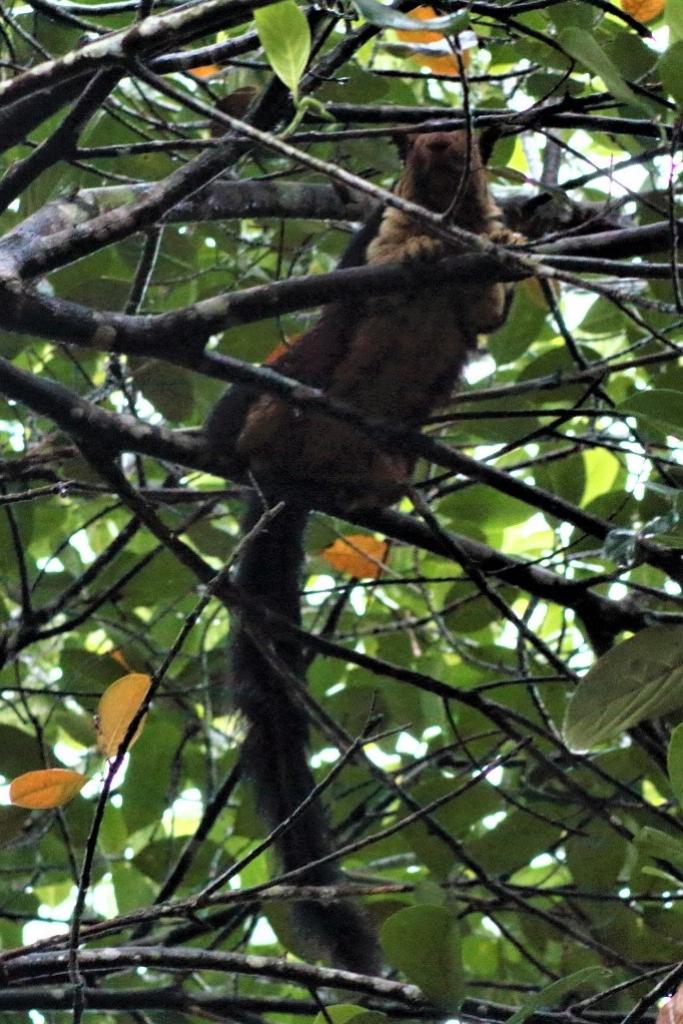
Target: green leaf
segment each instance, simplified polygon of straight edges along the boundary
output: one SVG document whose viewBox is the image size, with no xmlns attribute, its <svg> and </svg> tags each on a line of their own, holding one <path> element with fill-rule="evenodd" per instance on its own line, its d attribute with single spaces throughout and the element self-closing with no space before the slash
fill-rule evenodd
<svg viewBox="0 0 683 1024">
<path fill-rule="evenodd" d="M 614 738 L 622 731 L 645 719 L 666 714 L 683 706 L 683 626 L 657 625 L 646 629 L 609 651 L 600 658 L 580 682 L 569 703 L 563 729 L 565 741 L 571 748 L 588 749 Z"/>
<path fill-rule="evenodd" d="M 430 19 L 422 20 L 403 14 L 398 11 L 375 0 L 352 0 L 360 15 L 372 24 L 385 28 L 397 29 L 405 31 L 434 31 L 446 34 L 456 33 L 467 27 L 469 23 L 467 12 Z"/>
<path fill-rule="evenodd" d="M 360 1006 L 352 1004 L 338 1004 L 325 1007 L 325 1011 L 318 1014 L 314 1019 L 313 1024 L 350 1024 L 351 1020 L 357 1024 L 381 1024 L 388 1019 L 386 1015 L 378 1011 L 370 1011 Z"/>
<path fill-rule="evenodd" d="M 0 849 L 11 844 L 21 833 L 29 817 L 31 812 L 24 808 L 13 806 L 0 806 Z"/>
<path fill-rule="evenodd" d="M 669 745 L 667 755 L 667 768 L 670 782 L 674 793 L 679 804 L 683 807 L 683 722 L 675 728 L 672 734 Z"/>
<path fill-rule="evenodd" d="M 177 366 L 171 366 L 159 360 L 146 360 L 135 372 L 135 381 L 144 395 L 167 420 L 182 423 L 187 426 L 192 419 L 194 400 L 193 386 L 194 376 L 189 371 Z"/>
<path fill-rule="evenodd" d="M 311 49 L 311 35 L 307 19 L 294 0 L 280 0 L 282 1 L 254 11 L 255 25 L 267 58 L 275 74 L 290 90 L 294 98 L 297 99 L 299 83 L 308 61 Z"/>
<path fill-rule="evenodd" d="M 616 66 L 596 41 L 593 35 L 584 29 L 573 26 L 561 31 L 558 38 L 560 45 L 581 65 L 586 68 L 593 74 L 601 78 L 614 98 L 639 106 L 640 102 L 623 78 Z"/>
<path fill-rule="evenodd" d="M 589 4 L 572 0 L 566 0 L 566 2 L 551 6 L 547 13 L 548 18 L 559 30 L 571 26 L 578 26 L 589 30 L 598 18 L 599 12 Z"/>
<path fill-rule="evenodd" d="M 582 829 L 582 834 L 570 835 L 565 844 L 566 862 L 577 888 L 588 891 L 609 891 L 615 885 L 629 852 L 630 845 L 626 839 L 618 834 L 606 823 L 592 821 Z"/>
<path fill-rule="evenodd" d="M 0 772 L 9 778 L 10 777 L 22 774 L 30 770 L 43 768 L 44 764 L 41 754 L 41 747 L 38 738 L 33 734 L 26 731 L 4 723 L 0 723 Z"/>
<path fill-rule="evenodd" d="M 548 850 L 560 838 L 561 830 L 551 819 L 555 813 L 553 807 L 538 804 L 534 807 L 540 814 L 547 816 L 547 820 L 540 816 L 530 814 L 521 808 L 511 811 L 494 827 L 471 841 L 469 845 L 469 853 L 488 874 L 508 874 L 527 866 L 535 856 Z"/>
<path fill-rule="evenodd" d="M 538 1009 L 550 1007 L 556 1004 L 565 993 L 580 985 L 595 981 L 602 983 L 606 982 L 611 976 L 612 972 L 605 968 L 599 967 L 587 967 L 573 973 L 550 984 L 531 997 L 508 1019 L 507 1024 L 521 1024 Z"/>
<path fill-rule="evenodd" d="M 683 41 L 683 4 L 678 0 L 671 0 L 666 5 L 664 12 L 664 17 L 669 29 L 669 37 L 671 41 L 675 43 Z"/>
<path fill-rule="evenodd" d="M 487 340 L 487 348 L 499 366 L 512 363 L 529 348 L 530 344 L 537 336 L 545 320 L 547 309 L 545 303 L 537 301 L 536 282 L 530 283 L 524 282 L 516 288 L 509 315 L 504 325 L 492 334 Z"/>
<path fill-rule="evenodd" d="M 681 840 L 659 829 L 645 825 L 635 837 L 635 844 L 639 851 L 659 859 L 669 861 L 679 868 L 683 863 L 683 844 Z"/>
<path fill-rule="evenodd" d="M 617 33 L 614 38 L 607 43 L 605 47 L 608 56 L 626 77 L 633 81 L 641 78 L 657 63 L 657 53 L 648 47 L 640 38 L 630 31 L 625 30 Z"/>
<path fill-rule="evenodd" d="M 464 988 L 462 972 L 459 931 L 455 913 L 450 909 L 438 906 L 422 905 L 403 909 L 392 915 L 385 923 L 380 932 L 380 943 L 391 965 L 402 971 L 407 978 L 419 986 L 427 997 L 439 1006 L 455 1010 L 461 1000 Z"/>
<path fill-rule="evenodd" d="M 683 75 L 681 71 L 683 64 L 683 39 L 680 39 L 667 49 L 660 59 L 657 66 L 657 72 L 665 89 L 676 101 L 679 105 L 683 106 Z M 683 4 L 678 4 L 681 8 L 681 30 L 683 34 Z"/>
<path fill-rule="evenodd" d="M 683 392 L 670 389 L 659 389 L 639 392 L 631 396 L 617 406 L 619 411 L 629 413 L 659 428 L 683 437 Z M 683 62 L 683 44 L 681 44 L 681 61 Z M 679 75 L 683 64 L 679 65 Z"/>
</svg>

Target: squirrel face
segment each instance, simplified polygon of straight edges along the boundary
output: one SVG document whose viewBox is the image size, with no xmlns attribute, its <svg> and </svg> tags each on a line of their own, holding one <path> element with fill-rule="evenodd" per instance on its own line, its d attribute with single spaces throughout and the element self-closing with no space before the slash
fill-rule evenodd
<svg viewBox="0 0 683 1024">
<path fill-rule="evenodd" d="M 486 204 L 487 187 L 484 167 L 476 138 L 470 135 L 468 153 L 468 140 L 466 130 L 449 131 L 407 136 L 405 171 L 396 193 L 414 200 L 438 213 L 448 209 L 457 195 L 460 199 L 457 220 L 464 226 L 463 220 L 467 220 L 467 210 L 481 210 Z"/>
</svg>

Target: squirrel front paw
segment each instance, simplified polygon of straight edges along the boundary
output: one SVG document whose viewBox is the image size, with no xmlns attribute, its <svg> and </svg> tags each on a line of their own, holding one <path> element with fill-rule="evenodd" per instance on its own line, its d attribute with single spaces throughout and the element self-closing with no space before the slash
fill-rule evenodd
<svg viewBox="0 0 683 1024">
<path fill-rule="evenodd" d="M 524 245 L 527 241 L 525 236 L 504 226 L 497 226 L 489 235 L 490 241 L 500 245 Z"/>
</svg>

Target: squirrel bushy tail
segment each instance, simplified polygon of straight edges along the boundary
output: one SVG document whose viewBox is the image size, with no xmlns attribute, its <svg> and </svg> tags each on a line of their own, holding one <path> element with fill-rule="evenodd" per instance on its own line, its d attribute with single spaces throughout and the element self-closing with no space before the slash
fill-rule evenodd
<svg viewBox="0 0 683 1024">
<path fill-rule="evenodd" d="M 232 699 L 249 726 L 242 752 L 242 764 L 246 776 L 254 782 L 261 813 L 271 829 L 289 817 L 310 794 L 315 784 L 308 762 L 308 715 L 288 680 L 262 652 L 269 638 L 258 639 L 258 625 L 251 633 L 247 616 L 242 615 L 234 632 L 231 648 Z M 248 542 L 239 563 L 236 578 L 237 585 L 263 606 L 288 617 L 294 623 L 300 623 L 299 592 L 307 511 L 285 504 L 278 514 Z M 294 920 L 312 951 L 328 958 L 338 966 L 363 973 L 374 971 L 380 966 L 376 941 L 360 909 L 348 902 L 325 903 L 302 901 L 294 904 Z M 298 869 L 331 853 L 332 845 L 323 808 L 316 799 L 277 840 L 277 849 L 284 871 Z M 271 651 L 289 672 L 302 679 L 304 672 L 304 655 L 299 645 L 287 640 L 273 641 Z M 310 869 L 296 881 L 304 885 L 331 885 L 343 879 L 338 865 L 332 862 Z M 261 498 L 253 496 L 243 523 L 245 533 L 254 528 L 263 511 Z"/>
</svg>

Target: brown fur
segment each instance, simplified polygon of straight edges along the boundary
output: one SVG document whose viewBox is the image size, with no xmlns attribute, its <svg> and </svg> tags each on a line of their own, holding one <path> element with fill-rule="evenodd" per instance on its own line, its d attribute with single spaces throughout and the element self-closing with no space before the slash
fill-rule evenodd
<svg viewBox="0 0 683 1024">
<path fill-rule="evenodd" d="M 506 315 L 508 287 L 499 283 L 465 283 L 457 280 L 405 294 L 369 298 L 353 307 L 340 303 L 328 308 L 319 323 L 272 367 L 323 389 L 332 397 L 348 404 L 369 417 L 381 417 L 400 425 L 417 427 L 438 404 L 445 402 L 480 334 L 501 325 Z M 342 507 L 388 505 L 402 493 L 413 469 L 409 457 L 380 450 L 350 426 L 320 414 L 302 413 L 276 397 L 265 395 L 253 402 L 237 442 L 237 452 L 266 491 L 306 501 L 306 493 Z M 465 131 L 414 136 L 396 193 L 442 214 L 451 209 L 449 220 L 460 227 L 503 243 L 515 240 L 500 222 L 500 213 L 491 196 L 476 141 L 472 139 L 469 154 Z M 377 235 L 367 248 L 367 263 L 376 264 L 438 259 L 459 249 L 443 242 L 418 221 L 391 207 L 384 215 Z"/>
</svg>

